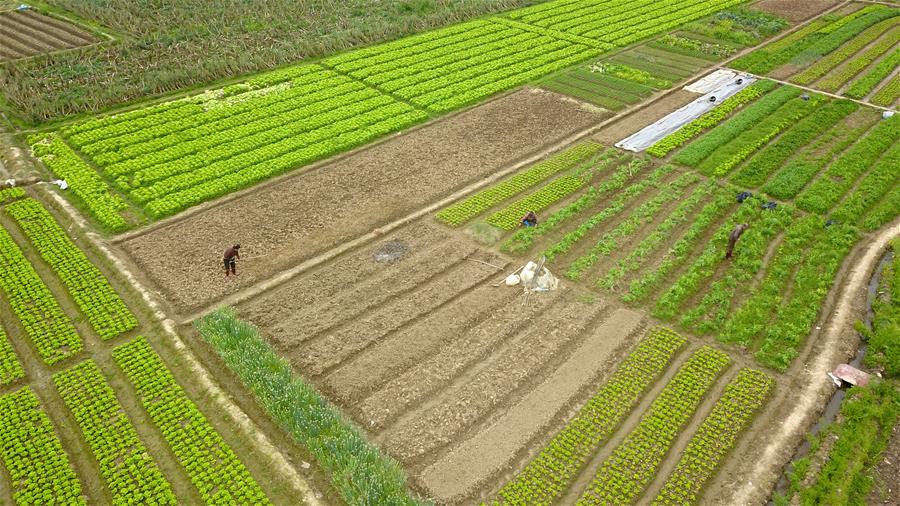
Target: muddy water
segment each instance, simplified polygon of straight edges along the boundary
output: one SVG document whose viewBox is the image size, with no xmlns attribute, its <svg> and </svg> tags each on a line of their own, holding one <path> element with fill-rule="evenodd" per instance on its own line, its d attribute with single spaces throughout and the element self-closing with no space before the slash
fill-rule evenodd
<svg viewBox="0 0 900 506">
<path fill-rule="evenodd" d="M 882 258 L 870 280 L 867 288 L 865 325 L 871 329 L 874 318 L 873 304 L 877 295 L 878 288 L 884 268 L 893 260 L 893 252 L 889 251 Z M 822 414 L 810 431 L 813 436 L 817 435 L 834 420 L 839 412 L 841 404 L 846 395 L 847 389 L 840 388 L 835 391 Z M 785 468 L 773 491 L 773 495 L 784 495 L 790 487 L 789 475 L 793 472 L 795 462 L 809 454 L 810 444 L 807 437 L 795 452 L 790 462 Z M 867 349 L 866 341 L 862 340 L 855 356 L 848 364 L 859 369 Z M 774 506 L 774 501 L 770 499 L 767 506 Z M 860 337 L 865 340 L 865 335 Z"/>
</svg>

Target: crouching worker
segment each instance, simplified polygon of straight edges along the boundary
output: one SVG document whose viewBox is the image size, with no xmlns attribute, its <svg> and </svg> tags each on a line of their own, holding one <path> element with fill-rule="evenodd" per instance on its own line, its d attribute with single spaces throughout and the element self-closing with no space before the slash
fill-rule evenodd
<svg viewBox="0 0 900 506">
<path fill-rule="evenodd" d="M 533 227 L 537 226 L 538 222 L 537 216 L 533 211 L 529 211 L 520 221 L 522 226 L 527 227 Z"/>
<path fill-rule="evenodd" d="M 236 260 L 240 258 L 239 253 L 241 246 L 240 244 L 235 244 L 235 245 L 227 249 L 224 254 L 224 259 L 225 275 L 227 278 L 230 274 L 236 276 Z"/>
</svg>

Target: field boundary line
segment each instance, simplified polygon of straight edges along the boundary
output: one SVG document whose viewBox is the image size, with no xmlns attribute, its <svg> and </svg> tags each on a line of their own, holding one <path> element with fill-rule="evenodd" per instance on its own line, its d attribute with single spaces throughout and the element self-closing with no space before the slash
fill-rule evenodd
<svg viewBox="0 0 900 506">
<path fill-rule="evenodd" d="M 295 469 L 281 452 L 240 407 L 230 400 L 226 393 L 211 378 L 209 371 L 200 363 L 175 330 L 175 322 L 166 316 L 153 296 L 130 271 L 123 261 L 102 244 L 102 239 L 90 229 L 84 217 L 60 195 L 44 187 L 42 191 L 51 197 L 56 204 L 65 211 L 95 248 L 104 255 L 140 295 L 155 317 L 160 322 L 164 332 L 186 363 L 193 376 L 199 380 L 200 385 L 241 430 L 247 438 L 257 445 L 272 466 L 302 497 L 305 502 L 312 506 L 319 506 L 323 504 L 308 483 Z"/>
<path fill-rule="evenodd" d="M 826 320 L 819 341 L 823 347 L 823 351 L 802 369 L 802 373 L 795 378 L 792 384 L 798 387 L 798 395 L 793 399 L 800 399 L 800 403 L 794 403 L 777 428 L 774 435 L 768 434 L 769 443 L 742 482 L 732 489 L 729 504 L 754 505 L 759 491 L 772 489 L 765 484 L 773 484 L 782 475 L 781 467 L 775 465 L 785 463 L 793 453 L 794 444 L 806 430 L 807 422 L 819 409 L 819 399 L 823 393 L 833 392 L 836 387 L 829 381 L 822 379 L 826 371 L 843 356 L 840 345 L 844 331 L 851 327 L 855 312 L 854 307 L 858 298 L 862 295 L 870 277 L 892 239 L 900 235 L 900 219 L 895 219 L 893 223 L 883 228 L 872 237 L 856 257 L 848 256 L 843 263 L 854 262 L 845 278 L 836 279 L 832 290 L 839 291 L 838 300 L 827 316 L 823 315 L 818 321 Z"/>
<path fill-rule="evenodd" d="M 790 86 L 810 92 L 826 96 L 835 99 L 851 101 L 867 107 L 885 111 L 895 111 L 895 108 L 880 106 L 861 100 L 851 98 L 820 90 L 810 87 L 775 78 L 759 75 L 744 71 L 741 71 L 727 67 L 718 67 L 726 70 L 730 70 L 734 72 L 741 73 L 755 77 L 759 79 L 768 80 L 784 85 Z"/>
</svg>

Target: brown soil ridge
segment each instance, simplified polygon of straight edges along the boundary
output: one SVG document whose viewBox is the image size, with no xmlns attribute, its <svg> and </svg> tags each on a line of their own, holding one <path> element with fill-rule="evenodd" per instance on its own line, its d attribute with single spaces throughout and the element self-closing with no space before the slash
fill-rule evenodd
<svg viewBox="0 0 900 506">
<path fill-rule="evenodd" d="M 346 321 L 355 319 L 379 306 L 427 284 L 433 278 L 457 266 L 476 251 L 475 246 L 454 241 L 440 244 L 416 258 L 399 262 L 403 269 L 388 269 L 362 282 L 349 284 L 345 290 L 326 298 L 320 298 L 318 303 L 297 305 L 292 299 L 283 305 L 293 310 L 290 316 L 278 320 L 277 324 L 267 329 L 269 338 L 280 344 L 295 345 L 299 341 L 305 341 L 330 330 Z"/>
<path fill-rule="evenodd" d="M 382 445 L 389 453 L 404 461 L 409 461 L 448 444 L 462 431 L 500 405 L 530 378 L 577 341 L 582 334 L 608 307 L 604 304 L 587 305 L 577 302 L 565 302 L 555 311 L 534 322 L 526 331 L 495 351 L 491 360 L 483 363 L 480 369 L 456 387 L 445 392 L 430 405 L 412 412 L 381 435 Z"/>
<path fill-rule="evenodd" d="M 441 274 L 439 279 L 416 290 L 407 297 L 400 298 L 345 326 L 321 336 L 290 351 L 285 350 L 292 364 L 307 375 L 314 376 L 322 374 L 370 346 L 390 333 L 454 300 L 462 294 L 498 272 L 494 267 L 474 262 L 464 262 L 457 267 Z M 493 263 L 503 267 L 507 263 L 494 259 Z"/>
<path fill-rule="evenodd" d="M 518 306 L 513 299 L 522 293 L 518 290 L 493 287 L 485 284 L 474 289 L 453 305 L 447 305 L 419 320 L 410 326 L 371 347 L 367 352 L 350 361 L 342 364 L 323 380 L 331 396 L 347 403 L 354 403 L 382 389 L 385 383 L 415 368 L 445 348 L 459 346 L 469 328 L 475 327 L 505 306 Z"/>
<path fill-rule="evenodd" d="M 523 314 L 521 305 L 516 303 L 508 304 L 493 313 L 484 321 L 475 325 L 450 346 L 393 379 L 359 404 L 359 416 L 369 429 L 380 429 L 415 404 L 444 387 L 458 375 L 463 374 L 475 364 L 482 362 L 493 351 L 541 316 L 566 291 L 561 289 L 532 299 L 527 313 Z"/>
<path fill-rule="evenodd" d="M 427 490 L 439 501 L 451 501 L 455 498 L 467 495 L 486 480 L 502 470 L 528 442 L 544 429 L 584 386 L 592 382 L 601 371 L 597 369 L 615 350 L 622 339 L 638 330 L 643 322 L 643 315 L 626 309 L 619 309 L 592 331 L 590 335 L 549 378 L 523 398 L 493 425 L 454 449 L 424 471 L 421 476 L 421 480 Z"/>
<path fill-rule="evenodd" d="M 740 505 L 757 504 L 766 500 L 775 482 L 780 475 L 782 466 L 792 453 L 792 446 L 802 434 L 820 406 L 821 399 L 833 389 L 833 384 L 822 377 L 841 359 L 841 343 L 845 334 L 852 331 L 852 324 L 856 316 L 857 300 L 864 291 L 870 276 L 891 239 L 900 235 L 900 221 L 896 221 L 872 238 L 862 255 L 849 270 L 846 283 L 842 285 L 840 298 L 819 340 L 822 346 L 822 352 L 813 358 L 809 365 L 798 372 L 793 384 L 794 395 L 787 399 L 787 411 L 780 414 L 781 422 L 767 434 L 768 443 L 761 451 L 752 468 L 741 481 L 730 488 L 730 496 L 722 503 Z"/>
</svg>

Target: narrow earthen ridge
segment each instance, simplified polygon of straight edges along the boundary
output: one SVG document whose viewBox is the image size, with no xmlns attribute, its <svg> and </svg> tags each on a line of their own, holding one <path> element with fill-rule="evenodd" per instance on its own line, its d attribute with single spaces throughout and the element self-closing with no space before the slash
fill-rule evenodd
<svg viewBox="0 0 900 506">
<path fill-rule="evenodd" d="M 822 336 L 823 350 L 806 368 L 800 371 L 793 385 L 797 393 L 791 400 L 797 399 L 792 410 L 788 412 L 779 426 L 774 427 L 768 438 L 770 442 L 765 448 L 750 472 L 745 476 L 746 480 L 736 488 L 727 504 L 743 505 L 758 504 L 764 501 L 780 475 L 784 457 L 792 454 L 792 444 L 805 432 L 808 422 L 818 409 L 822 391 L 834 389 L 833 385 L 826 375 L 838 362 L 841 351 L 840 341 L 855 317 L 854 310 L 855 301 L 866 287 L 870 276 L 891 240 L 900 235 L 900 221 L 896 221 L 873 238 L 857 263 L 851 268 L 839 300 Z M 766 497 L 760 497 L 760 491 L 766 491 Z"/>
<path fill-rule="evenodd" d="M 83 232 L 94 247 L 105 255 L 118 271 L 142 297 L 145 304 L 152 310 L 154 315 L 159 321 L 170 340 L 202 387 L 219 406 L 243 432 L 246 437 L 259 449 L 258 453 L 268 459 L 272 470 L 280 474 L 284 480 L 292 486 L 307 505 L 314 506 L 321 506 L 320 494 L 315 493 L 308 482 L 303 478 L 269 439 L 243 411 L 229 399 L 227 395 L 212 379 L 210 374 L 199 362 L 175 330 L 175 322 L 166 316 L 153 296 L 136 278 L 128 269 L 125 264 L 104 245 L 101 238 L 89 229 L 86 222 L 68 202 L 57 193 L 41 186 L 42 190 L 54 200 Z"/>
</svg>

